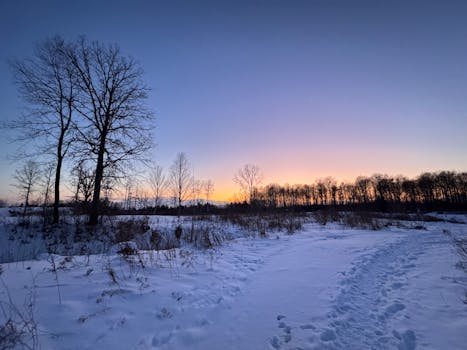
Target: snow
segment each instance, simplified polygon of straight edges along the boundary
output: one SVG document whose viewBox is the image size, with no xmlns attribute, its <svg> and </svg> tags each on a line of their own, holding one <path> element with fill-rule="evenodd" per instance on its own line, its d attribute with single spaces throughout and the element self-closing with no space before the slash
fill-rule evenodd
<svg viewBox="0 0 467 350">
<path fill-rule="evenodd" d="M 215 249 L 201 250 L 188 247 L 157 252 L 147 251 L 129 262 L 117 254 L 66 257 L 41 255 L 41 259 L 3 264 L 2 277 L 16 305 L 22 305 L 31 291 L 35 296 L 34 317 L 38 325 L 39 341 L 42 349 L 403 349 L 465 349 L 467 324 L 467 305 L 463 303 L 467 281 L 465 272 L 455 266 L 459 259 L 444 229 L 456 235 L 465 235 L 465 224 L 432 222 L 423 224 L 425 231 L 393 226 L 380 231 L 352 230 L 335 225 L 306 224 L 303 230 L 293 235 L 277 234 L 264 238 L 243 237 L 234 239 Z M 8 301 L 4 287 L 0 294 L 0 300 Z M 58 268 L 56 274 L 51 270 L 54 262 Z"/>
</svg>

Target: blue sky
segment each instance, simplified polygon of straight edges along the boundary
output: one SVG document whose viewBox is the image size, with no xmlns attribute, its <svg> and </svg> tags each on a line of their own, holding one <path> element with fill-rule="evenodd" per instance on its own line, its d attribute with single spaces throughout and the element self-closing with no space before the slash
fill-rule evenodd
<svg viewBox="0 0 467 350">
<path fill-rule="evenodd" d="M 315 178 L 330 175 L 340 179 L 350 180 L 357 176 L 378 173 L 416 175 L 425 170 L 467 170 L 467 3 L 463 1 L 4 1 L 0 3 L 0 121 L 20 114 L 24 105 L 17 95 L 6 61 L 10 58 L 31 57 L 35 43 L 57 34 L 71 40 L 85 34 L 89 39 L 120 44 L 123 52 L 136 58 L 145 71 L 144 79 L 152 89 L 148 104 L 156 113 L 155 147 L 152 158 L 167 168 L 177 152 L 184 151 L 193 163 L 196 177 L 214 180 L 218 198 L 225 198 L 235 189 L 232 179 L 234 172 L 245 163 L 256 163 L 263 170 L 266 182 L 311 183 Z M 15 148 L 6 142 L 7 133 L 2 132 L 1 150 L 0 197 L 11 195 L 11 174 L 17 164 L 4 160 Z"/>
</svg>

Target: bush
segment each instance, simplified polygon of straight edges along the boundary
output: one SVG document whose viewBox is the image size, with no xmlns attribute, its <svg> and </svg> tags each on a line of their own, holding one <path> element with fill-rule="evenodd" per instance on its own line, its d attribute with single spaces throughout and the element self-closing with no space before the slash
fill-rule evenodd
<svg viewBox="0 0 467 350">
<path fill-rule="evenodd" d="M 149 236 L 149 249 L 153 249 L 158 251 L 161 250 L 166 250 L 180 247 L 180 240 L 175 237 L 174 231 L 168 228 L 165 229 L 159 228 L 152 230 Z"/>
<path fill-rule="evenodd" d="M 369 212 L 350 212 L 352 213 L 347 213 L 341 216 L 340 222 L 345 226 L 352 228 L 378 230 L 382 229 L 383 226 L 380 221 Z"/>
<path fill-rule="evenodd" d="M 0 301 L 0 350 L 15 349 L 21 348 L 34 350 L 38 348 L 38 338 L 37 325 L 34 318 L 33 311 L 35 300 L 33 290 L 29 293 L 25 300 L 24 306 L 22 309 L 13 303 L 9 290 L 1 276 L 0 278 L 1 283 L 8 298 L 8 301 Z M 3 273 L 0 265 L 0 275 Z"/>
<path fill-rule="evenodd" d="M 125 242 L 133 240 L 134 238 L 142 235 L 150 229 L 149 224 L 149 217 L 145 217 L 141 218 L 126 220 L 122 220 L 118 222 L 114 239 L 115 243 Z"/>
<path fill-rule="evenodd" d="M 138 250 L 135 245 L 133 245 L 128 242 L 127 242 L 123 244 L 117 252 L 121 255 L 125 257 L 132 256 L 138 254 Z"/>
<path fill-rule="evenodd" d="M 314 211 L 312 215 L 313 215 L 314 220 L 319 224 L 324 226 L 325 225 L 330 222 L 340 222 L 342 219 L 342 214 L 335 210 L 330 208 L 331 209 L 326 209 Z"/>
<path fill-rule="evenodd" d="M 188 231 L 187 229 L 184 238 L 185 242 L 194 244 L 196 247 L 208 249 L 217 246 L 221 245 L 224 240 L 229 239 L 229 237 L 221 226 L 215 224 L 211 222 L 195 221 L 193 220 L 191 223 L 191 227 Z"/>
<path fill-rule="evenodd" d="M 159 250 L 161 249 L 161 244 L 163 240 L 163 236 L 158 232 L 160 231 L 154 230 L 151 231 L 150 240 L 150 244 L 152 249 Z"/>
<path fill-rule="evenodd" d="M 239 227 L 253 235 L 267 236 L 268 231 L 277 231 L 284 230 L 288 233 L 291 234 L 302 228 L 304 219 L 304 216 L 293 212 L 277 212 L 275 213 L 243 214 L 238 214 L 222 216 L 221 219 Z"/>
<path fill-rule="evenodd" d="M 448 230 L 444 229 L 443 233 L 450 237 L 460 259 L 460 260 L 457 265 L 460 268 L 466 273 L 467 273 L 467 237 L 463 236 L 464 237 L 457 237 Z M 465 294 L 464 303 L 467 304 L 467 291 L 466 289 Z"/>
<path fill-rule="evenodd" d="M 175 236 L 178 241 L 180 241 L 183 231 L 182 227 L 181 225 L 177 225 L 175 229 Z"/>
</svg>

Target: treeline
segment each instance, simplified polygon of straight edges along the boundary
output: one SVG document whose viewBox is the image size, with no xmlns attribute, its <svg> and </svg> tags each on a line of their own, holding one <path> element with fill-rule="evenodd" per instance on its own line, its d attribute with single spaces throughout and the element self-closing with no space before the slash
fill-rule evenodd
<svg viewBox="0 0 467 350">
<path fill-rule="evenodd" d="M 268 208 L 293 208 L 297 209 L 328 206 L 343 207 L 350 209 L 361 209 L 385 211 L 436 210 L 467 210 L 467 172 L 442 171 L 434 173 L 426 172 L 413 179 L 402 176 L 393 177 L 386 175 L 377 174 L 369 177 L 360 176 L 352 183 L 338 182 L 331 177 L 318 180 L 313 184 L 297 185 L 284 185 L 272 184 L 254 189 L 250 203 L 233 203 L 232 206 L 239 209 L 247 207 Z"/>
<path fill-rule="evenodd" d="M 143 215 L 204 215 L 245 214 L 259 212 L 272 212 L 291 211 L 300 212 L 331 208 L 339 210 L 354 211 L 360 210 L 390 212 L 441 211 L 467 211 L 467 172 L 442 171 L 434 173 L 424 173 L 413 179 L 401 176 L 394 177 L 376 174 L 369 177 L 360 176 L 352 183 L 338 182 L 331 177 L 316 180 L 314 184 L 304 185 L 287 185 L 270 184 L 263 187 L 252 187 L 251 197 L 247 192 L 244 201 L 232 202 L 222 206 L 214 205 L 205 200 L 186 202 L 180 207 L 175 199 L 171 205 L 161 205 L 156 199 L 154 202 L 141 199 L 129 206 L 125 201 L 120 203 L 106 202 L 104 213 L 110 215 L 130 215 L 134 214 Z M 82 203 L 74 203 L 75 208 L 79 209 Z"/>
</svg>

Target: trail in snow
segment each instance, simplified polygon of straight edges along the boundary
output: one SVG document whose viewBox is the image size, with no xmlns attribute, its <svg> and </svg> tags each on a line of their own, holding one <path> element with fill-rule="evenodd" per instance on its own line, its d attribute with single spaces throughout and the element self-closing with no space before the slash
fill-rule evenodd
<svg viewBox="0 0 467 350">
<path fill-rule="evenodd" d="M 198 349 L 299 349 L 397 349 L 402 350 L 447 348 L 452 349 L 463 349 L 465 340 L 463 328 L 467 327 L 467 321 L 459 322 L 466 314 L 467 309 L 456 296 L 456 290 L 462 296 L 462 287 L 454 285 L 454 291 L 446 282 L 454 271 L 455 256 L 448 238 L 442 234 L 440 229 L 430 231 L 419 231 L 413 230 L 387 233 L 331 234 L 325 237 L 294 237 L 288 242 L 282 242 L 283 248 L 264 260 L 264 264 L 246 285 L 244 293 L 240 293 L 228 308 L 215 308 L 207 318 L 213 321 L 205 330 L 208 337 L 193 340 L 189 348 Z"/>
<path fill-rule="evenodd" d="M 241 287 L 242 291 L 230 303 L 218 305 L 204 316 L 211 321 L 204 326 L 198 337 L 192 340 L 186 348 L 196 349 L 290 349 L 311 347 L 315 344 L 321 344 L 319 334 L 325 332 L 320 336 L 326 339 L 326 331 L 322 325 L 326 323 L 333 299 L 337 298 L 339 290 L 339 282 L 342 277 L 340 272 L 348 269 L 354 259 L 370 252 L 375 252 L 400 238 L 398 233 L 376 234 L 372 232 L 362 232 L 358 234 L 341 232 L 324 235 L 318 233 L 320 229 L 315 226 L 311 230 L 318 230 L 317 234 L 308 234 L 286 237 L 268 247 L 263 246 L 257 253 L 264 254 L 257 269 Z M 184 344 L 178 342 L 176 338 L 163 349 L 182 349 Z"/>
<path fill-rule="evenodd" d="M 277 326 L 283 330 L 271 339 L 270 348 L 275 349 L 396 349 L 403 350 L 448 348 L 453 349 L 463 349 L 467 340 L 464 333 L 467 325 L 467 309 L 455 295 L 445 281 L 460 283 L 465 286 L 466 278 L 461 274 L 456 278 L 452 278 L 445 274 L 453 271 L 455 261 L 449 239 L 438 230 L 430 231 L 409 231 L 395 242 L 386 244 L 375 251 L 358 257 L 352 262 L 350 270 L 342 273 L 344 277 L 340 282 L 340 291 L 327 314 L 327 322 L 307 323 L 294 328 L 289 326 L 283 314 Z M 303 334 L 304 329 L 311 335 L 306 339 L 301 338 L 298 342 L 293 342 L 293 336 L 297 331 Z M 458 292 L 462 293 L 462 286 L 455 286 Z"/>
<path fill-rule="evenodd" d="M 330 313 L 331 321 L 328 328 L 320 334 L 320 341 L 331 343 L 325 348 L 340 349 L 402 349 L 411 350 L 416 348 L 417 340 L 414 331 L 410 329 L 405 329 L 401 332 L 392 327 L 393 320 L 408 317 L 406 303 L 411 301 L 404 299 L 402 289 L 407 287 L 409 282 L 408 271 L 416 268 L 415 262 L 421 254 L 431 252 L 426 242 L 428 234 L 424 233 L 413 232 L 408 234 L 405 238 L 396 243 L 389 244 L 370 256 L 366 256 L 355 264 L 350 271 L 350 277 L 346 278 L 341 282 L 342 288 Z"/>
</svg>

